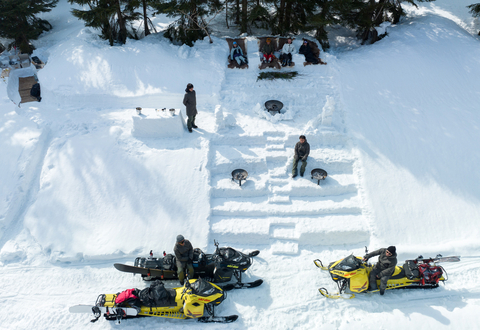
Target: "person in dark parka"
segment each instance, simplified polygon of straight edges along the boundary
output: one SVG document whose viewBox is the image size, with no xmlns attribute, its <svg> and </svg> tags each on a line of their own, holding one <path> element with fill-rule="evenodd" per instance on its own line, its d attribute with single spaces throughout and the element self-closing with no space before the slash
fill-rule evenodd
<svg viewBox="0 0 480 330">
<path fill-rule="evenodd" d="M 363 260 L 367 262 L 369 258 L 379 255 L 378 261 L 375 266 L 370 273 L 369 280 L 369 290 L 377 290 L 377 285 L 376 280 L 380 278 L 380 295 L 383 295 L 387 286 L 388 279 L 393 275 L 397 262 L 396 246 L 390 246 L 387 248 L 382 248 L 367 254 L 364 256 Z"/>
<path fill-rule="evenodd" d="M 303 177 L 306 168 L 308 155 L 309 155 L 310 149 L 309 143 L 307 141 L 305 136 L 301 135 L 299 138 L 299 142 L 296 143 L 295 148 L 295 152 L 292 171 L 292 178 L 295 178 L 297 175 L 297 169 L 298 163 L 301 159 L 302 165 L 300 169 L 300 175 Z"/>
<path fill-rule="evenodd" d="M 194 273 L 193 264 L 193 248 L 192 244 L 181 235 L 178 235 L 176 239 L 176 243 L 174 247 L 174 253 L 176 258 L 177 272 L 178 277 L 181 285 L 184 285 L 185 269 L 189 270 L 188 271 L 189 279 L 193 278 Z"/>
<path fill-rule="evenodd" d="M 188 118 L 187 123 L 187 127 L 190 133 L 191 131 L 192 133 L 192 128 L 197 128 L 199 127 L 195 125 L 195 118 L 197 114 L 196 103 L 196 92 L 192 89 L 194 88 L 193 84 L 189 83 L 185 91 L 186 92 L 183 101 L 183 103 L 186 107 L 186 113 Z"/>
<path fill-rule="evenodd" d="M 305 57 L 306 62 L 309 62 L 314 64 L 318 64 L 319 62 L 315 55 L 314 56 L 313 51 L 308 42 L 308 40 L 304 40 L 304 42 L 302 46 L 301 46 L 299 50 L 299 54 L 303 54 Z"/>
</svg>

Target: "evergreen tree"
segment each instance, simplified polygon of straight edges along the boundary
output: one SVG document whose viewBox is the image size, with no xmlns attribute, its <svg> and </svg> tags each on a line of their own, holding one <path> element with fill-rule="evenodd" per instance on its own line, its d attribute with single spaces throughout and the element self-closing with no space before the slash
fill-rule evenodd
<svg viewBox="0 0 480 330">
<path fill-rule="evenodd" d="M 157 13 L 165 14 L 169 17 L 177 17 L 176 21 L 169 25 L 164 35 L 172 41 L 175 41 L 192 46 L 195 40 L 203 39 L 205 36 L 209 36 L 209 30 L 208 26 L 209 22 L 204 21 L 207 15 L 214 15 L 220 12 L 223 8 L 223 3 L 218 0 L 160 0 L 152 5 Z"/>
<path fill-rule="evenodd" d="M 37 14 L 51 11 L 56 5 L 59 0 L 0 0 L 0 36 L 9 39 L 14 39 L 8 46 L 8 49 L 15 47 L 19 48 L 21 52 L 31 54 L 35 48 L 30 41 L 38 38 L 42 32 L 50 30 L 52 27 L 48 21 L 36 17 Z"/>
<path fill-rule="evenodd" d="M 72 4 L 77 4 L 85 7 L 88 6 L 88 10 L 73 9 L 72 14 L 76 17 L 84 21 L 86 26 L 100 29 L 101 32 L 100 37 L 108 41 L 112 47 L 116 41 L 124 45 L 129 34 L 127 28 L 128 23 L 138 18 L 139 14 L 134 11 L 135 7 L 135 1 L 121 0 L 67 0 Z"/>
<path fill-rule="evenodd" d="M 470 13 L 474 16 L 472 17 L 480 17 L 480 3 L 475 3 L 477 4 L 473 4 L 466 7 L 470 9 Z"/>
<path fill-rule="evenodd" d="M 431 2 L 436 0 L 368 0 L 362 8 L 354 15 L 359 35 L 363 42 L 367 41 L 370 37 L 372 43 L 378 40 L 374 27 L 378 26 L 384 22 L 390 22 L 394 24 L 398 23 L 401 17 L 406 15 L 401 6 L 401 3 L 406 2 L 418 7 L 415 1 L 422 2 Z"/>
</svg>

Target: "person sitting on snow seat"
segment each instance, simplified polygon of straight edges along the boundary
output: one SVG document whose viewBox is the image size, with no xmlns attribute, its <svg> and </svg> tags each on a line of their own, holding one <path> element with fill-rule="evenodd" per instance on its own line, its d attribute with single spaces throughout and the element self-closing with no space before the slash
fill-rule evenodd
<svg viewBox="0 0 480 330">
<path fill-rule="evenodd" d="M 176 243 L 174 247 L 174 251 L 176 258 L 177 272 L 179 280 L 181 285 L 184 285 L 185 269 L 189 270 L 188 271 L 189 279 L 193 278 L 194 273 L 193 264 L 193 248 L 192 244 L 181 235 L 178 235 L 176 239 Z"/>
<path fill-rule="evenodd" d="M 284 67 L 288 65 L 289 66 L 291 65 L 292 61 L 292 53 L 296 52 L 295 51 L 295 49 L 292 43 L 292 38 L 288 38 L 287 41 L 288 42 L 284 44 L 282 48 L 280 58 L 282 61 L 282 66 Z"/>
<path fill-rule="evenodd" d="M 310 151 L 310 147 L 308 141 L 307 143 L 306 138 L 303 134 L 299 138 L 299 142 L 296 143 L 295 148 L 295 153 L 293 163 L 292 174 L 292 178 L 295 178 L 297 175 L 297 169 L 298 163 L 301 159 L 302 165 L 300 171 L 300 175 L 303 177 L 307 163 L 307 159 Z"/>
<path fill-rule="evenodd" d="M 365 255 L 363 259 L 366 262 L 369 258 L 379 255 L 378 261 L 375 266 L 370 273 L 369 280 L 369 291 L 377 290 L 377 284 L 376 280 L 380 278 L 380 295 L 383 295 L 387 286 L 388 279 L 394 273 L 397 262 L 396 246 L 390 246 L 387 248 L 382 248 L 372 252 Z"/>
<path fill-rule="evenodd" d="M 303 54 L 305 57 L 306 62 L 309 62 L 314 64 L 318 64 L 319 62 L 315 55 L 313 53 L 312 49 L 309 44 L 308 41 L 309 40 L 304 40 L 303 44 L 300 48 L 299 50 L 299 54 Z"/>
<path fill-rule="evenodd" d="M 266 42 L 262 48 L 263 58 L 263 63 L 271 63 L 273 59 L 274 55 L 273 56 L 274 50 L 274 48 L 272 44 L 271 43 L 271 38 L 267 38 L 266 41 Z"/>
<path fill-rule="evenodd" d="M 248 63 L 247 62 L 247 61 L 245 57 L 244 58 L 243 50 L 238 45 L 236 41 L 233 41 L 233 46 L 231 50 L 230 57 L 231 59 L 236 61 L 240 66 Z"/>
</svg>

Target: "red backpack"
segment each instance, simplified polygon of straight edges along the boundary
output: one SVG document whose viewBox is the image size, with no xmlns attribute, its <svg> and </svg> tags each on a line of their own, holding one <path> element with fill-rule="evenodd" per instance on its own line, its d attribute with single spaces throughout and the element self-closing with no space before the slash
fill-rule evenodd
<svg viewBox="0 0 480 330">
<path fill-rule="evenodd" d="M 115 300 L 115 304 L 120 304 L 124 302 L 128 302 L 129 299 L 133 299 L 134 300 L 139 298 L 134 294 L 136 290 L 137 289 L 128 289 L 118 294 Z"/>
</svg>

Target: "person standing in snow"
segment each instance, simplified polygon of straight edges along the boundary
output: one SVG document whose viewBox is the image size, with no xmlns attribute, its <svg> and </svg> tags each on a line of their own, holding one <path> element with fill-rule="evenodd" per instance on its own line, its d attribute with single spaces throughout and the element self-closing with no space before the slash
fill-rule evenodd
<svg viewBox="0 0 480 330">
<path fill-rule="evenodd" d="M 176 243 L 174 247 L 174 253 L 176 257 L 177 273 L 179 280 L 181 285 L 184 285 L 185 270 L 188 270 L 188 275 L 190 279 L 193 278 L 194 273 L 193 264 L 193 248 L 192 244 L 181 235 L 176 236 Z"/>
<path fill-rule="evenodd" d="M 307 159 L 310 151 L 310 147 L 304 135 L 299 136 L 299 142 L 296 143 L 295 147 L 295 151 L 292 172 L 292 178 L 295 178 L 297 175 L 297 169 L 298 163 L 301 159 L 302 165 L 300 169 L 300 176 L 302 176 L 303 177 L 307 163 Z"/>
<path fill-rule="evenodd" d="M 369 258 L 379 255 L 378 261 L 375 266 L 370 273 L 369 280 L 369 291 L 377 290 L 377 285 L 376 280 L 380 278 L 380 295 L 383 295 L 387 286 L 388 279 L 393 275 L 397 262 L 396 246 L 390 246 L 387 248 L 382 248 L 372 252 L 365 255 L 363 259 L 366 262 Z"/>
<path fill-rule="evenodd" d="M 230 57 L 231 59 L 236 61 L 238 64 L 239 65 L 247 64 L 247 61 L 244 56 L 243 51 L 234 40 L 233 45 L 233 46 L 231 50 Z"/>
<path fill-rule="evenodd" d="M 189 83 L 186 88 L 185 91 L 186 92 L 183 101 L 183 103 L 186 107 L 186 113 L 188 118 L 187 123 L 187 127 L 190 133 L 192 132 L 192 128 L 197 128 L 199 127 L 195 125 L 195 118 L 197 114 L 196 103 L 196 92 L 192 89 L 194 88 L 193 84 Z"/>
<path fill-rule="evenodd" d="M 273 61 L 273 56 L 274 58 L 273 52 L 274 54 L 274 48 L 272 44 L 271 43 L 271 38 L 267 38 L 265 43 L 262 48 L 263 58 L 263 63 L 269 63 Z"/>
<path fill-rule="evenodd" d="M 280 57 L 282 60 L 282 66 L 284 67 L 288 65 L 290 66 L 292 62 L 292 53 L 296 52 L 295 51 L 295 49 L 292 43 L 292 39 L 288 37 L 287 41 L 288 42 L 284 44 L 281 51 L 282 55 Z"/>
</svg>

